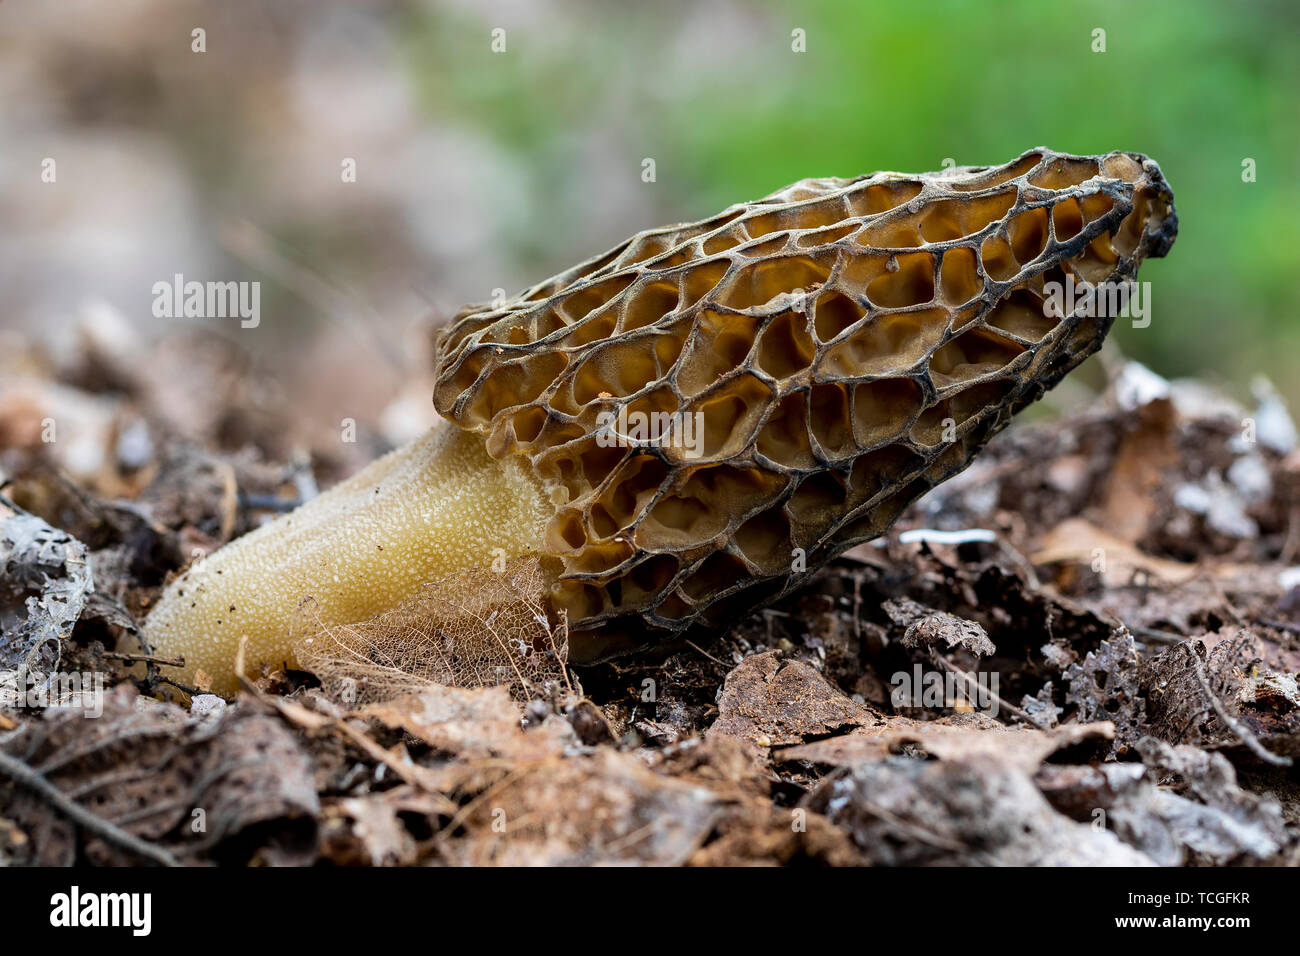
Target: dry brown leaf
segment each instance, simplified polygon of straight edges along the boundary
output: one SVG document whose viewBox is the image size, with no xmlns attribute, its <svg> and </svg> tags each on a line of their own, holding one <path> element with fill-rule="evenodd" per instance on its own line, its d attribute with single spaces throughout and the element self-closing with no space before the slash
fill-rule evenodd
<svg viewBox="0 0 1300 956">
<path fill-rule="evenodd" d="M 1155 579 L 1174 584 L 1185 581 L 1202 572 L 1199 566 L 1164 559 L 1142 553 L 1129 542 L 1083 519 L 1072 518 L 1060 523 L 1045 536 L 1039 551 L 1031 557 L 1035 564 L 1075 563 L 1091 566 L 1100 559 L 1104 559 L 1104 568 L 1098 572 L 1107 587 L 1122 587 L 1131 583 L 1136 573 L 1141 573 Z"/>
<path fill-rule="evenodd" d="M 991 655 L 997 650 L 983 628 L 977 623 L 943 612 L 932 609 L 906 598 L 885 601 L 883 608 L 892 621 L 905 629 L 901 639 L 903 646 L 911 648 L 934 648 L 945 652 L 961 648 L 978 657 Z"/>
<path fill-rule="evenodd" d="M 627 864 L 676 865 L 686 862 L 707 838 L 723 812 L 724 802 L 708 788 L 653 773 L 633 756 L 602 748 L 588 757 L 558 758 L 519 768 L 473 799 L 438 839 L 440 854 L 451 863 L 475 865 L 551 866 Z"/>
<path fill-rule="evenodd" d="M 1024 771 L 986 754 L 969 760 L 924 761 L 902 756 L 863 762 L 822 784 L 804 803 L 849 832 L 866 858 L 877 865 L 1152 866 L 1155 861 L 1124 843 L 1109 831 L 1072 820 L 1054 810 Z"/>
<path fill-rule="evenodd" d="M 800 761 L 831 766 L 849 766 L 865 761 L 880 760 L 907 747 L 916 748 L 940 760 L 987 760 L 1001 763 L 1023 772 L 1033 773 L 1049 756 L 1084 743 L 1110 740 L 1114 735 L 1114 726 L 1106 722 L 1064 725 L 1050 731 L 1003 726 L 982 715 L 963 716 L 920 723 L 905 717 L 887 717 L 877 726 L 860 729 L 843 736 L 784 749 L 774 755 L 778 761 Z"/>
<path fill-rule="evenodd" d="M 244 862 L 250 853 L 276 863 L 309 863 L 315 858 L 315 818 L 320 808 L 308 757 L 282 721 L 257 709 L 236 705 L 215 720 L 190 720 L 180 707 L 140 698 L 128 683 L 106 693 L 102 717 L 88 721 L 79 711 L 52 713 L 40 722 L 27 722 L 5 742 L 5 750 L 22 759 L 82 805 L 134 835 L 158 843 L 188 862 L 218 859 Z M 83 839 L 52 807 L 18 789 L 0 811 L 39 835 L 37 861 L 46 865 L 68 865 L 82 852 L 94 863 L 119 865 L 138 862 L 97 838 Z M 247 832 L 256 837 L 248 846 L 239 838 Z"/>
<path fill-rule="evenodd" d="M 399 728 L 422 740 L 440 752 L 456 755 L 467 760 L 507 757 L 523 761 L 537 760 L 560 753 L 568 745 L 575 742 L 570 724 L 550 717 L 541 726 L 525 730 L 522 723 L 522 710 L 503 687 L 471 689 L 446 687 L 429 687 L 419 693 L 381 704 L 371 704 L 359 713 L 374 718 L 391 728 Z"/>
<path fill-rule="evenodd" d="M 761 749 L 802 743 L 807 738 L 874 724 L 880 719 L 873 711 L 849 698 L 808 665 L 797 661 L 782 662 L 776 651 L 750 656 L 728 674 L 718 700 L 719 716 L 706 733 L 709 738 L 721 735 L 735 737 Z"/>
<path fill-rule="evenodd" d="M 1133 413 L 1137 418 L 1136 426 L 1126 432 L 1120 444 L 1107 484 L 1103 509 L 1105 527 L 1121 540 L 1134 544 L 1144 537 L 1157 504 L 1155 493 L 1161 484 L 1165 469 L 1177 463 L 1177 455 L 1172 432 L 1178 417 L 1173 403 L 1167 399 L 1157 399 L 1141 406 Z"/>
<path fill-rule="evenodd" d="M 373 866 L 409 865 L 417 859 L 417 844 L 398 816 L 397 809 L 386 792 L 342 800 L 325 811 L 322 822 L 322 853 L 335 864 Z"/>
</svg>

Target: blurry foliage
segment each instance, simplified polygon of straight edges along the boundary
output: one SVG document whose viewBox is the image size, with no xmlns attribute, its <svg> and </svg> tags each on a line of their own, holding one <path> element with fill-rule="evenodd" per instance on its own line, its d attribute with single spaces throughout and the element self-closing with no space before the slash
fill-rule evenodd
<svg viewBox="0 0 1300 956">
<path fill-rule="evenodd" d="M 430 120 L 452 116 L 489 134 L 527 170 L 534 218 L 503 239 L 536 272 L 527 283 L 568 264 L 569 257 L 600 252 L 600 244 L 571 248 L 593 198 L 584 201 L 583 172 L 592 148 L 625 152 L 629 188 L 650 190 L 664 221 L 697 217 L 807 176 L 849 176 L 878 169 L 933 170 L 948 156 L 960 164 L 994 164 L 1037 144 L 1084 154 L 1119 148 L 1145 152 L 1159 160 L 1175 190 L 1182 226 L 1173 254 L 1143 272 L 1153 284 L 1153 323 L 1147 330 L 1116 323 L 1120 347 L 1168 375 L 1207 373 L 1239 383 L 1264 370 L 1300 405 L 1293 358 L 1300 353 L 1300 288 L 1294 275 L 1300 241 L 1300 138 L 1296 123 L 1300 68 L 1294 49 L 1300 7 L 1282 0 L 1227 5 L 1201 0 L 1138 3 L 939 0 L 931 4 L 829 0 L 792 4 L 674 3 L 617 7 L 590 2 L 542 5 L 526 16 L 511 10 L 409 10 L 401 16 L 409 61 Z M 509 55 L 493 54 L 483 36 L 485 20 L 506 27 Z M 606 246 L 653 222 L 631 222 L 600 237 Z M 640 159 L 656 158 L 658 183 L 640 183 Z M 791 53 L 793 28 L 807 31 L 807 53 Z M 1242 182 L 1242 160 L 1257 162 L 1257 182 Z M 1091 51 L 1096 27 L 1106 30 L 1106 52 Z"/>
<path fill-rule="evenodd" d="M 36 330 L 87 297 L 108 299 L 146 329 L 153 281 L 176 273 L 264 279 L 264 325 L 242 338 L 273 367 L 284 368 L 336 324 L 313 276 L 350 294 L 334 311 L 392 330 L 488 297 L 497 286 L 514 292 L 649 227 L 695 219 L 809 176 L 934 170 L 944 162 L 994 165 L 1038 144 L 1085 154 L 1128 148 L 1157 158 L 1175 190 L 1183 227 L 1173 253 L 1142 272 L 1153 287 L 1153 322 L 1147 330 L 1116 324 L 1119 347 L 1166 375 L 1196 374 L 1229 381 L 1240 396 L 1250 375 L 1263 370 L 1300 408 L 1300 287 L 1293 277 L 1300 247 L 1299 6 L 1292 0 L 1039 3 L 1025 0 L 662 0 L 640 4 L 574 0 L 327 0 L 266 5 L 255 0 L 137 0 L 133 3 L 0 4 L 1 207 L 11 228 L 0 264 L 8 295 L 0 326 Z M 60 155 L 60 190 L 34 183 L 30 172 L 47 155 Z M 246 221 L 265 239 L 258 248 L 232 248 L 224 233 Z M 362 171 L 358 185 L 339 186 L 338 156 L 355 156 Z M 190 31 L 200 21 L 209 31 L 208 53 L 191 54 Z M 506 30 L 506 54 L 490 49 L 492 28 Z M 791 30 L 805 30 L 807 53 L 791 52 Z M 655 159 L 657 182 L 641 182 L 642 160 Z M 1246 157 L 1257 163 L 1257 182 L 1241 181 Z M 1095 29 L 1106 30 L 1106 52 L 1092 52 Z M 355 412 L 360 396 L 339 396 Z"/>
</svg>

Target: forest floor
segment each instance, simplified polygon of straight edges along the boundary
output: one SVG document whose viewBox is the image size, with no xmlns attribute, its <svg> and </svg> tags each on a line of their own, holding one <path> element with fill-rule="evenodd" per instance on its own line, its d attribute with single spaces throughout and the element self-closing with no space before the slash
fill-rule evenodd
<svg viewBox="0 0 1300 956">
<path fill-rule="evenodd" d="M 188 563 L 353 470 L 383 446 L 373 435 L 339 453 L 300 455 L 294 420 L 206 342 L 128 367 L 91 343 L 69 359 L 0 380 L 0 692 L 0 807 L 0 863 L 181 864 L 876 864 L 1297 865 L 1300 857 L 1300 469 L 1295 430 L 1282 405 L 1262 388 L 1249 409 L 1198 383 L 1167 383 L 1129 363 L 1085 411 L 1047 424 L 1014 427 L 991 444 L 971 468 L 912 507 L 888 536 L 847 552 L 794 594 L 711 638 L 590 668 L 544 667 L 520 684 L 453 686 L 422 682 L 359 702 L 309 671 L 257 669 L 234 700 L 178 689 L 173 665 L 121 655 L 164 583 Z M 28 674 L 98 675 L 103 693 L 64 694 L 59 707 L 14 692 Z"/>
</svg>

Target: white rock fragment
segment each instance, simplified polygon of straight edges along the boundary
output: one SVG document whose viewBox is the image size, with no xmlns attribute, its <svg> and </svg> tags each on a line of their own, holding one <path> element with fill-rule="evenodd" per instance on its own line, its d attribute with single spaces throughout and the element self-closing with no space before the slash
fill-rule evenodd
<svg viewBox="0 0 1300 956">
<path fill-rule="evenodd" d="M 193 719 L 215 719 L 221 717 L 228 705 L 224 699 L 216 695 L 210 694 L 199 694 L 192 698 L 190 713 Z"/>
<path fill-rule="evenodd" d="M 1246 499 L 1233 485 L 1226 483 L 1217 471 L 1211 471 L 1200 483 L 1186 483 L 1177 488 L 1174 495 L 1174 503 L 1179 507 L 1204 517 L 1207 525 L 1214 531 L 1231 537 L 1247 539 L 1257 537 L 1259 532 L 1257 523 L 1246 514 Z"/>
<path fill-rule="evenodd" d="M 1140 363 L 1133 361 L 1127 361 L 1113 382 L 1116 400 L 1122 409 L 1131 411 L 1158 399 L 1170 396 L 1170 383 Z"/>
<path fill-rule="evenodd" d="M 1260 455 L 1253 454 L 1240 457 L 1228 470 L 1227 478 L 1230 483 L 1241 495 L 1246 502 L 1253 504 L 1265 501 L 1272 495 L 1273 485 L 1268 466 Z"/>
<path fill-rule="evenodd" d="M 1283 455 L 1295 449 L 1300 441 L 1295 424 L 1290 415 L 1283 398 L 1269 380 L 1261 374 L 1252 381 L 1252 391 L 1257 403 L 1255 414 L 1257 441 Z"/>
</svg>

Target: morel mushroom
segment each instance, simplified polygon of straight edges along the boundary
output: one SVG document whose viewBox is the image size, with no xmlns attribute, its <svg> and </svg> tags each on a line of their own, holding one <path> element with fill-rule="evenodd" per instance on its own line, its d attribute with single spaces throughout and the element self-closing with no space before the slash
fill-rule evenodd
<svg viewBox="0 0 1300 956">
<path fill-rule="evenodd" d="M 1082 158 L 1039 148 L 1001 167 L 806 180 L 703 221 L 645 232 L 495 308 L 467 308 L 441 333 L 434 405 L 450 421 L 294 512 L 226 546 L 172 583 L 147 621 L 146 635 L 158 652 L 185 655 L 189 671 L 202 667 L 219 691 L 232 689 L 231 661 L 243 635 L 252 661 L 290 662 L 292 614 L 307 596 L 325 625 L 363 621 L 413 596 L 426 582 L 503 557 L 538 554 L 549 572 L 549 609 L 568 618 L 572 661 L 590 662 L 700 628 L 712 628 L 784 594 L 835 554 L 884 532 L 911 501 L 960 470 L 1009 419 L 1099 348 L 1115 316 L 1089 288 L 1125 288 L 1146 256 L 1164 256 L 1177 233 L 1172 194 L 1155 162 L 1132 152 Z"/>
</svg>

